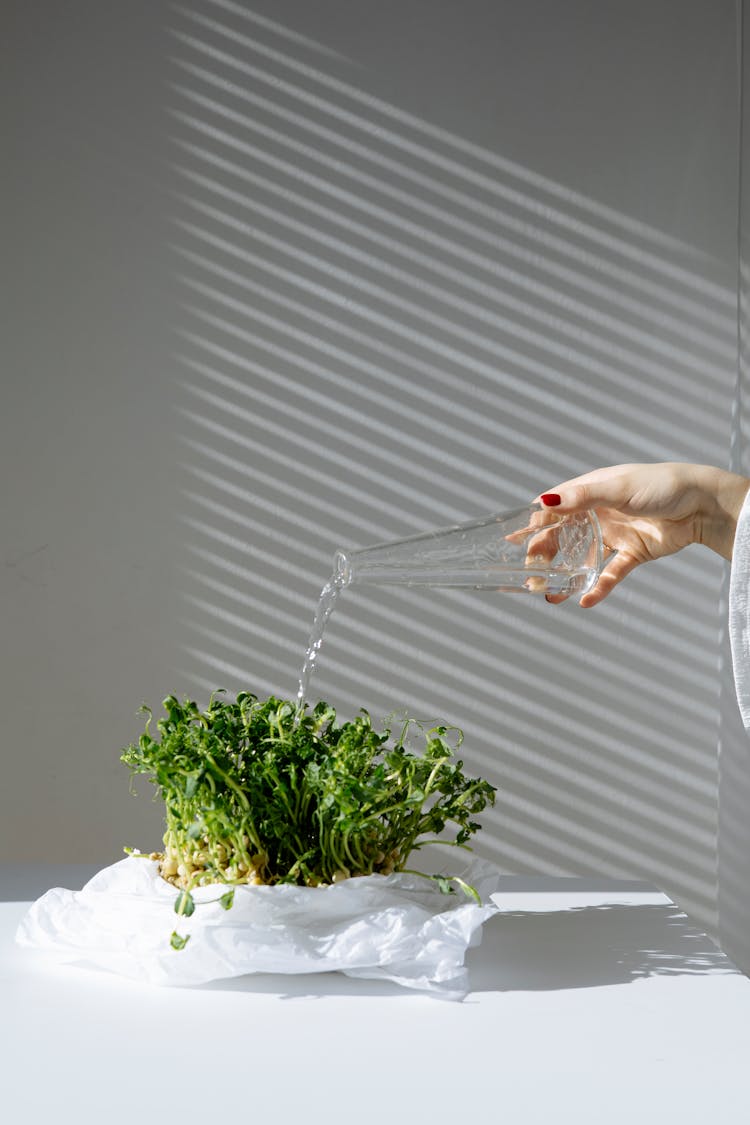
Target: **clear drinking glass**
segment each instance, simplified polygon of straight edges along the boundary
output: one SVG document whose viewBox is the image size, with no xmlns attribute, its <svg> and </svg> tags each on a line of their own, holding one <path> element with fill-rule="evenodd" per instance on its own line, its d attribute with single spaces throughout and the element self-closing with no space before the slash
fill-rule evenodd
<svg viewBox="0 0 750 1125">
<path fill-rule="evenodd" d="M 605 565 L 616 553 L 605 548 L 598 519 L 593 511 L 560 516 L 538 504 L 533 505 L 357 550 L 338 550 L 334 562 L 334 581 L 340 586 L 355 584 L 458 587 L 551 595 L 582 595 L 594 585 Z"/>
</svg>

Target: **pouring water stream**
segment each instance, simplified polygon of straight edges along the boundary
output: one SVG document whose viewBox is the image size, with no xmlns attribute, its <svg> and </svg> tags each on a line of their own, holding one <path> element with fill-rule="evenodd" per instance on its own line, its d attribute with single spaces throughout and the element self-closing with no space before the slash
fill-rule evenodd
<svg viewBox="0 0 750 1125">
<path fill-rule="evenodd" d="M 322 644 L 325 627 L 337 601 L 340 593 L 346 583 L 341 573 L 334 573 L 322 589 L 309 638 L 299 682 L 297 697 L 297 710 L 301 711 L 305 706 L 311 677 L 315 668 Z"/>
<path fill-rule="evenodd" d="M 362 584 L 484 589 L 497 592 L 571 596 L 583 594 L 594 585 L 607 562 L 617 553 L 603 545 L 600 526 L 594 511 L 559 516 L 542 508 L 538 503 L 523 508 L 357 550 L 336 552 L 333 573 L 322 589 L 313 622 L 300 677 L 297 698 L 298 714 L 304 709 L 312 676 L 320 653 L 325 628 L 342 590 L 353 582 Z"/>
</svg>

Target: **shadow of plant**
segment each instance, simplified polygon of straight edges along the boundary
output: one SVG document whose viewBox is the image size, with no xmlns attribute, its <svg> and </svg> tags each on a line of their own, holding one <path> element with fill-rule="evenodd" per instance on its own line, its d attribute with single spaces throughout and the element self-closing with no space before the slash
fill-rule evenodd
<svg viewBox="0 0 750 1125">
<path fill-rule="evenodd" d="M 471 951 L 467 960 L 470 970 L 472 991 L 567 989 L 626 983 L 656 975 L 698 975 L 740 973 L 707 936 L 691 925 L 679 908 L 671 904 L 638 905 L 606 904 L 548 912 L 515 911 L 501 914 L 484 926 L 481 947 Z"/>
</svg>

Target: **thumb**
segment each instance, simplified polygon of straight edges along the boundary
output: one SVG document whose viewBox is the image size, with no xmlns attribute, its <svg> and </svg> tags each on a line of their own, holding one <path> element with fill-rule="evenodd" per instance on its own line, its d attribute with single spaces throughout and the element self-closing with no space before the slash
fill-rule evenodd
<svg viewBox="0 0 750 1125">
<path fill-rule="evenodd" d="M 620 509 L 628 502 L 632 488 L 631 475 L 626 471 L 627 467 L 618 466 L 594 472 L 562 483 L 550 490 L 539 495 L 536 500 L 542 507 L 559 510 L 561 514 L 581 511 L 587 509 L 607 508 Z"/>
</svg>

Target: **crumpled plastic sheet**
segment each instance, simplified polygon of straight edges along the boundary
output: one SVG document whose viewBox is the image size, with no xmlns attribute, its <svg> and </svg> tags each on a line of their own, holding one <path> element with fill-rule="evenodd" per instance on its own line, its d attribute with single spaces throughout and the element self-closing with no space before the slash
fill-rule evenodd
<svg viewBox="0 0 750 1125">
<path fill-rule="evenodd" d="M 455 894 L 444 895 L 433 881 L 403 873 L 357 877 L 332 885 L 313 888 L 285 885 L 236 887 L 233 906 L 227 911 L 217 901 L 227 888 L 219 885 L 198 887 L 191 891 L 197 908 L 191 916 L 179 916 L 173 911 L 178 891 L 159 876 L 157 862 L 141 857 L 129 857 L 98 872 L 80 891 L 52 888 L 33 904 L 18 927 L 16 939 L 20 945 L 46 951 L 62 961 L 81 963 L 159 985 L 187 986 L 252 973 L 304 973 L 340 971 L 352 977 L 389 980 L 407 988 L 423 990 L 447 999 L 463 999 L 470 987 L 464 962 L 466 950 L 481 941 L 481 924 L 499 910 L 488 898 L 497 888 L 498 870 L 485 860 L 475 859 L 459 874 L 479 892 L 482 906 L 469 899 L 459 887 Z M 184 949 L 174 950 L 169 943 L 172 932 L 191 937 Z"/>
</svg>

